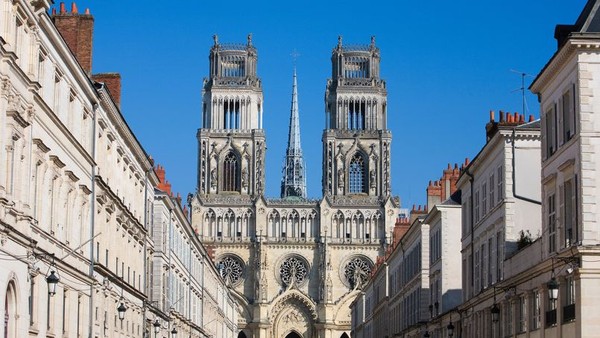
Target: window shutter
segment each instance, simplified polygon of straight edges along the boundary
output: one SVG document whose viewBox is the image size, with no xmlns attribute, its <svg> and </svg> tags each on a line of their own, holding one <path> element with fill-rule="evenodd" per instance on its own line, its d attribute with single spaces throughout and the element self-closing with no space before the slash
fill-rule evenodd
<svg viewBox="0 0 600 338">
<path fill-rule="evenodd" d="M 559 206 L 558 215 L 556 218 L 557 228 L 560 229 L 564 228 L 565 224 L 564 216 L 565 214 L 564 202 L 565 198 L 565 194 L 564 185 L 559 185 L 559 191 L 558 195 L 559 201 Z M 563 234 L 564 236 L 564 231 Z"/>
<path fill-rule="evenodd" d="M 556 110 L 556 117 L 557 121 L 556 128 L 558 129 L 562 129 L 557 134 L 557 144 L 560 145 L 564 144 L 566 141 L 564 136 L 565 132 L 563 129 L 566 127 L 564 122 L 563 116 L 565 115 L 564 108 L 564 100 L 565 96 L 563 95 L 564 96 L 559 99 L 557 107 L 561 110 L 560 111 Z M 561 126 L 561 128 L 557 127 Z"/>
<path fill-rule="evenodd" d="M 576 126 L 577 125 L 576 112 L 577 108 L 576 103 L 576 87 L 575 82 L 572 86 L 572 111 L 571 116 L 573 120 L 573 122 L 571 125 L 571 127 L 573 132 L 571 133 L 575 134 L 577 129 Z"/>
<path fill-rule="evenodd" d="M 577 194 L 578 188 L 578 178 L 576 174 L 573 178 L 571 197 L 572 203 L 571 207 L 572 207 L 571 213 L 572 227 L 573 234 L 571 240 L 573 244 L 579 240 L 578 210 L 579 211 Z"/>
</svg>

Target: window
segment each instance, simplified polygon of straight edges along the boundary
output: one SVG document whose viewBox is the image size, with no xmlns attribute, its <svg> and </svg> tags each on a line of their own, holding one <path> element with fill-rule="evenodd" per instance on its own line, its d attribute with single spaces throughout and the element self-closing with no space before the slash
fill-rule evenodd
<svg viewBox="0 0 600 338">
<path fill-rule="evenodd" d="M 365 120 L 366 104 L 365 102 L 361 102 L 357 100 L 351 100 L 347 102 L 348 108 L 348 129 L 353 130 L 365 130 Z"/>
<path fill-rule="evenodd" d="M 353 157 L 350 162 L 349 171 L 349 193 L 366 193 L 365 184 L 364 173 L 365 175 L 364 161 L 361 155 L 357 153 Z"/>
<path fill-rule="evenodd" d="M 474 196 L 474 222 L 476 223 L 479 221 L 480 217 L 480 212 L 479 214 L 480 209 L 479 198 L 479 191 L 475 191 Z"/>
<path fill-rule="evenodd" d="M 576 317 L 575 312 L 576 294 L 574 278 L 570 276 L 565 279 L 565 305 L 563 308 L 563 322 L 573 321 Z"/>
<path fill-rule="evenodd" d="M 485 242 L 481 245 L 480 254 L 481 263 L 480 265 L 480 269 L 482 288 L 483 289 L 487 287 L 486 273 L 486 269 L 487 253 L 485 246 Z"/>
<path fill-rule="evenodd" d="M 563 216 L 565 247 L 568 247 L 574 244 L 577 240 L 577 212 L 576 189 L 576 182 L 574 177 L 564 183 L 563 190 L 563 201 L 562 199 L 563 207 Z"/>
<path fill-rule="evenodd" d="M 541 310 L 540 293 L 539 291 L 535 291 L 532 296 L 531 303 L 532 318 L 531 325 L 531 329 L 535 330 L 536 329 L 540 328 L 541 324 Z"/>
<path fill-rule="evenodd" d="M 480 281 L 480 259 L 479 257 L 480 253 L 479 251 L 475 251 L 474 260 L 475 264 L 474 271 L 475 280 L 475 284 L 474 289 L 475 287 L 475 292 L 478 293 L 480 289 L 481 286 Z"/>
<path fill-rule="evenodd" d="M 239 184 L 238 175 L 239 167 L 237 159 L 235 155 L 230 152 L 225 158 L 224 162 L 223 179 L 223 191 L 239 191 Z"/>
<path fill-rule="evenodd" d="M 498 202 L 499 204 L 502 200 L 504 196 L 503 187 L 503 168 L 504 167 L 500 166 L 497 169 L 497 196 Z"/>
<path fill-rule="evenodd" d="M 496 203 L 495 196 L 495 178 L 494 173 L 492 173 L 489 179 L 489 200 L 490 208 L 491 210 Z"/>
<path fill-rule="evenodd" d="M 574 84 L 573 89 L 569 89 L 568 91 L 564 93 L 561 99 L 561 107 L 562 129 L 562 144 L 566 143 L 573 137 L 575 129 L 574 104 Z"/>
<path fill-rule="evenodd" d="M 487 253 L 487 284 L 490 285 L 493 283 L 492 274 L 493 268 L 492 270 L 493 262 L 493 239 L 491 236 L 488 240 Z"/>
<path fill-rule="evenodd" d="M 518 325 L 518 332 L 525 332 L 527 329 L 527 306 L 526 297 L 525 295 L 521 295 L 518 300 L 519 308 L 518 316 L 519 320 Z"/>
<path fill-rule="evenodd" d="M 556 251 L 556 213 L 555 194 L 550 194 L 547 199 L 548 223 L 548 253 L 552 253 Z"/>
<path fill-rule="evenodd" d="M 503 244 L 502 246 L 503 240 L 503 236 L 502 232 L 498 232 L 496 236 L 496 280 L 498 281 L 502 280 L 502 262 L 503 252 L 502 253 Z"/>
<path fill-rule="evenodd" d="M 505 323 L 505 336 L 512 336 L 513 334 L 513 319 L 512 302 L 509 300 L 505 306 L 504 308 L 505 310 L 505 317 L 504 315 Z"/>
<path fill-rule="evenodd" d="M 481 193 L 482 197 L 482 219 L 486 214 L 488 209 L 487 208 L 487 200 L 488 196 L 487 195 L 487 184 L 485 181 L 482 185 L 482 189 Z"/>
<path fill-rule="evenodd" d="M 556 121 L 556 105 L 555 105 L 547 111 L 545 115 L 545 139 L 546 143 L 545 145 L 546 159 L 553 155 L 556 150 L 556 132 L 557 134 L 556 126 L 557 122 Z"/>
<path fill-rule="evenodd" d="M 236 100 L 228 99 L 223 104 L 224 114 L 224 125 L 225 129 L 240 129 L 240 102 Z"/>
</svg>

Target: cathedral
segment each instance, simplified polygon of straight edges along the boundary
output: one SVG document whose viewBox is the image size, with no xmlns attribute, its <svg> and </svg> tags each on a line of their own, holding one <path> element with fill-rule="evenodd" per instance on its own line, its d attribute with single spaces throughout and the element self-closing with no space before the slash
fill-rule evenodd
<svg viewBox="0 0 600 338">
<path fill-rule="evenodd" d="M 387 127 L 387 97 L 385 81 L 380 78 L 380 52 L 373 37 L 369 44 L 345 46 L 340 37 L 331 54 L 332 74 L 326 85 L 325 100 L 326 125 L 323 132 L 322 199 L 306 199 L 305 169 L 301 146 L 296 71 L 293 78 L 289 134 L 279 198 L 264 197 L 266 136 L 263 126 L 263 96 L 261 80 L 257 73 L 258 53 L 249 35 L 246 43 L 233 44 L 220 42 L 216 35 L 209 56 L 209 73 L 203 84 L 202 111 L 202 127 L 197 131 L 198 150 L 197 191 L 190 199 L 192 221 L 202 243 L 210 249 L 220 274 L 238 301 L 239 337 L 258 338 L 337 338 L 350 336 L 351 325 L 350 306 L 370 276 L 378 256 L 383 254 L 392 240 L 393 229 L 399 210 L 399 199 L 391 195 L 390 180 L 390 161 L 391 133 Z"/>
</svg>

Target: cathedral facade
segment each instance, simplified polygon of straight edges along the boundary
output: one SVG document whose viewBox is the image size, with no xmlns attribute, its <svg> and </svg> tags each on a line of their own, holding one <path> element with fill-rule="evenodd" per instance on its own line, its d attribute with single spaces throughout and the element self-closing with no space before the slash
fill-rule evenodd
<svg viewBox="0 0 600 338">
<path fill-rule="evenodd" d="M 257 53 L 250 36 L 244 44 L 224 44 L 215 36 L 209 57 L 210 71 L 203 88 L 202 127 L 198 131 L 198 169 L 197 192 L 190 200 L 193 224 L 203 244 L 212 250 L 215 264 L 239 303 L 239 337 L 270 338 L 330 338 L 349 337 L 351 328 L 350 305 L 368 279 L 378 256 L 383 254 L 390 242 L 399 207 L 399 200 L 390 194 L 390 155 L 391 133 L 387 128 L 387 97 L 385 83 L 379 76 L 380 52 L 372 38 L 370 45 L 343 46 L 341 37 L 332 52 L 332 78 L 328 80 L 325 96 L 326 125 L 323 134 L 322 199 L 307 199 L 304 169 L 300 139 L 296 76 L 294 71 L 289 135 L 279 199 L 264 197 L 266 136 L 263 127 L 263 95 L 261 81 L 257 73 Z"/>
</svg>

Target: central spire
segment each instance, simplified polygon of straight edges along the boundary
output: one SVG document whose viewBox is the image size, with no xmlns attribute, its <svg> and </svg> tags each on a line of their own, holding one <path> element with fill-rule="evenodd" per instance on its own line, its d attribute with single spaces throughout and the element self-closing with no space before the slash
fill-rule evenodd
<svg viewBox="0 0 600 338">
<path fill-rule="evenodd" d="M 290 120 L 288 143 L 283 171 L 283 175 L 281 187 L 281 197 L 297 197 L 306 198 L 305 169 L 301 146 L 300 135 L 299 114 L 297 92 L 297 82 L 296 69 L 294 66 L 292 96 Z"/>
</svg>

